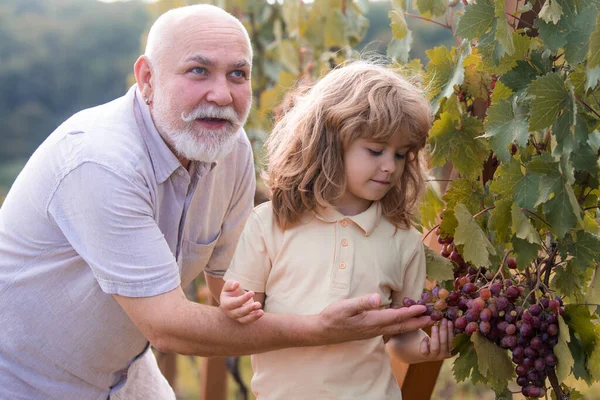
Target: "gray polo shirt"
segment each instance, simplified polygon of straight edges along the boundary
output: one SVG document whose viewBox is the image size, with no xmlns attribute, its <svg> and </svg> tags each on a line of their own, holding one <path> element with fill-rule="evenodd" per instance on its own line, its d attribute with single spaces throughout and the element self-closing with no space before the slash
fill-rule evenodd
<svg viewBox="0 0 600 400">
<path fill-rule="evenodd" d="M 77 113 L 54 131 L 36 151 L 16 180 L 0 210 L 0 399 L 105 399 L 123 384 L 132 361 L 146 349 L 148 342 L 116 302 L 111 294 L 133 297 L 154 296 L 188 284 L 204 270 L 211 275 L 221 278 L 227 268 L 245 221 L 253 206 L 255 179 L 251 147 L 243 130 L 233 151 L 217 164 L 192 163 L 189 174 L 168 148 L 154 127 L 147 107 L 134 85 L 123 98 Z"/>
</svg>

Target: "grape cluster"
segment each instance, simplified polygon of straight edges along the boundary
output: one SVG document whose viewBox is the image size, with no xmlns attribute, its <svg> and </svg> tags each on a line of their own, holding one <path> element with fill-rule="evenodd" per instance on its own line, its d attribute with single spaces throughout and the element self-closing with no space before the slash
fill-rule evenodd
<svg viewBox="0 0 600 400">
<path fill-rule="evenodd" d="M 522 392 L 526 397 L 535 398 L 543 397 L 546 393 L 545 384 L 548 372 L 556 366 L 557 360 L 552 349 L 558 342 L 558 315 L 564 312 L 562 300 L 559 296 L 555 298 L 544 297 L 525 308 L 523 305 L 525 288 L 509 279 L 493 279 L 485 269 L 469 267 L 468 273 L 455 279 L 453 291 L 437 286 L 430 290 L 424 290 L 418 301 L 408 298 L 403 299 L 404 306 L 419 304 L 427 306 L 427 313 L 435 322 L 445 318 L 453 322 L 455 333 L 471 335 L 478 332 L 499 346 L 508 349 L 512 352 L 512 361 L 516 364 L 517 384 L 522 387 Z"/>
</svg>

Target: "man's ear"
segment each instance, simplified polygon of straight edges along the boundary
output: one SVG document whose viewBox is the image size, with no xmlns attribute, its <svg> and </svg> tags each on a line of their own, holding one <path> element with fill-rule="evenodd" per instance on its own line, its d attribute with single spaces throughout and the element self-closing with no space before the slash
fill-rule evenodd
<svg viewBox="0 0 600 400">
<path fill-rule="evenodd" d="M 136 61 L 134 65 L 134 73 L 138 88 L 144 99 L 148 103 L 152 101 L 153 90 L 152 89 L 152 82 L 153 72 L 151 67 L 150 62 L 146 56 L 142 55 Z"/>
</svg>

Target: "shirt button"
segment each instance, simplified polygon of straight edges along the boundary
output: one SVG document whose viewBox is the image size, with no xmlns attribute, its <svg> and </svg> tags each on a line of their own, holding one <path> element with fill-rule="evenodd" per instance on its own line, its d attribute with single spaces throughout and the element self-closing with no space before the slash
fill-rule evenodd
<svg viewBox="0 0 600 400">
<path fill-rule="evenodd" d="M 346 227 L 348 223 L 347 220 L 342 220 L 340 223 L 342 227 Z"/>
<path fill-rule="evenodd" d="M 180 169 L 179 169 L 177 173 L 178 173 L 179 176 L 183 176 L 184 175 L 184 171 Z"/>
<path fill-rule="evenodd" d="M 342 269 L 342 270 L 346 268 L 346 264 L 343 262 L 339 264 L 339 268 Z"/>
<path fill-rule="evenodd" d="M 344 238 L 341 242 L 342 246 L 344 247 L 348 246 L 348 241 L 345 239 Z"/>
</svg>

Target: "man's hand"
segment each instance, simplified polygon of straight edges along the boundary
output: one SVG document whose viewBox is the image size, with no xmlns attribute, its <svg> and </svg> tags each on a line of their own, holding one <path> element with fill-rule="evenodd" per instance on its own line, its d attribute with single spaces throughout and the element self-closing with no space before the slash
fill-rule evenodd
<svg viewBox="0 0 600 400">
<path fill-rule="evenodd" d="M 324 309 L 319 315 L 319 321 L 326 331 L 336 333 L 340 341 L 366 339 L 381 335 L 393 335 L 417 330 L 430 326 L 434 323 L 429 316 L 421 316 L 426 310 L 426 306 L 418 305 L 396 309 L 380 309 L 381 299 L 377 293 L 361 297 L 339 301 Z"/>
<path fill-rule="evenodd" d="M 244 324 L 250 323 L 256 321 L 264 315 L 264 311 L 262 309 L 261 303 L 253 299 L 255 293 L 251 291 L 246 292 L 237 281 L 228 280 L 225 283 L 221 292 L 220 299 L 220 307 L 228 317 Z"/>
</svg>

